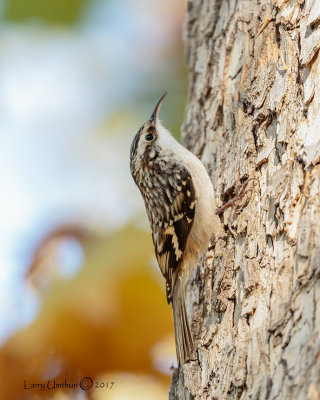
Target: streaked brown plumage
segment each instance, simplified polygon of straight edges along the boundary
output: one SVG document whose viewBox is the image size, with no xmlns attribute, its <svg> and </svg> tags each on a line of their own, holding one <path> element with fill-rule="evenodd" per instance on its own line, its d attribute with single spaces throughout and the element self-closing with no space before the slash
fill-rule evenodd
<svg viewBox="0 0 320 400">
<path fill-rule="evenodd" d="M 172 302 L 174 319 L 178 364 L 182 365 L 194 357 L 194 343 L 185 305 L 185 293 L 188 280 L 200 256 L 208 245 L 211 234 L 219 224 L 219 220 L 215 213 L 215 205 L 213 189 L 210 179 L 203 165 L 198 158 L 177 142 L 161 124 L 158 118 L 159 110 L 165 94 L 159 101 L 150 119 L 142 126 L 133 139 L 130 155 L 130 166 L 132 175 L 142 194 L 152 230 L 152 236 L 157 260 L 161 271 L 166 280 L 166 290 L 168 303 Z"/>
</svg>

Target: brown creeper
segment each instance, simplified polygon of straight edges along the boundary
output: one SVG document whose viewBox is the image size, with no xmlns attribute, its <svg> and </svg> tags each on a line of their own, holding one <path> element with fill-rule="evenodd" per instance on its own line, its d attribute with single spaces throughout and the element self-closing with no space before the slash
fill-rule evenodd
<svg viewBox="0 0 320 400">
<path fill-rule="evenodd" d="M 208 246 L 211 234 L 219 225 L 219 219 L 215 213 L 216 209 L 212 184 L 205 168 L 198 158 L 174 139 L 171 135 L 161 124 L 158 118 L 158 114 L 165 94 L 159 100 L 151 117 L 139 130 L 133 140 L 130 153 L 130 165 L 132 176 L 139 188 L 144 200 L 147 213 L 150 221 L 156 257 L 162 273 L 166 280 L 166 290 L 168 303 L 172 302 L 175 330 L 176 345 L 178 364 L 182 365 L 194 357 L 194 343 L 185 306 L 185 294 L 188 280 L 200 256 Z"/>
</svg>

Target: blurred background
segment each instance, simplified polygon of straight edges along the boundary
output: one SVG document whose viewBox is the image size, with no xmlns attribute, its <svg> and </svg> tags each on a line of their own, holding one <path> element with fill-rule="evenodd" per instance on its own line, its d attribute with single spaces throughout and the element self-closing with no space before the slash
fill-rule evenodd
<svg viewBox="0 0 320 400">
<path fill-rule="evenodd" d="M 168 94 L 161 111 L 161 118 L 166 126 L 177 135 L 184 115 L 187 81 L 183 55 L 182 30 L 186 6 L 184 0 L 0 0 L 0 179 L 1 191 L 0 214 L 0 399 L 166 399 L 175 358 L 172 315 L 165 298 L 164 284 L 154 257 L 151 237 L 142 199 L 130 176 L 129 165 L 129 149 L 134 134 L 150 115 L 159 97 L 167 90 Z"/>
</svg>

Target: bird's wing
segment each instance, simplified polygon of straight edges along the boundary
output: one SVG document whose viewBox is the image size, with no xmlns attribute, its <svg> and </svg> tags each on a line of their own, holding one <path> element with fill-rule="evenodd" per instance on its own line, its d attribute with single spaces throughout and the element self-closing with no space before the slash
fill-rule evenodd
<svg viewBox="0 0 320 400">
<path fill-rule="evenodd" d="M 194 219 L 196 205 L 195 190 L 191 174 L 182 164 L 176 164 L 171 170 L 167 180 L 167 185 L 162 190 L 159 197 L 159 203 L 168 205 L 160 214 L 150 213 L 150 218 L 152 226 L 152 233 L 156 256 L 162 273 L 166 280 L 167 301 L 170 303 L 177 272 L 183 256 L 187 241 Z"/>
</svg>

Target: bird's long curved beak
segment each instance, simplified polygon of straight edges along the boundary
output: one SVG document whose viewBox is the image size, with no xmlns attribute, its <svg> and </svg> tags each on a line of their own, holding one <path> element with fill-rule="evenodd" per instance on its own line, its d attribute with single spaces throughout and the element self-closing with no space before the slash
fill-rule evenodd
<svg viewBox="0 0 320 400">
<path fill-rule="evenodd" d="M 156 123 L 161 106 L 163 100 L 167 93 L 166 91 L 161 97 L 156 106 L 151 116 L 150 121 L 151 122 Z"/>
</svg>

